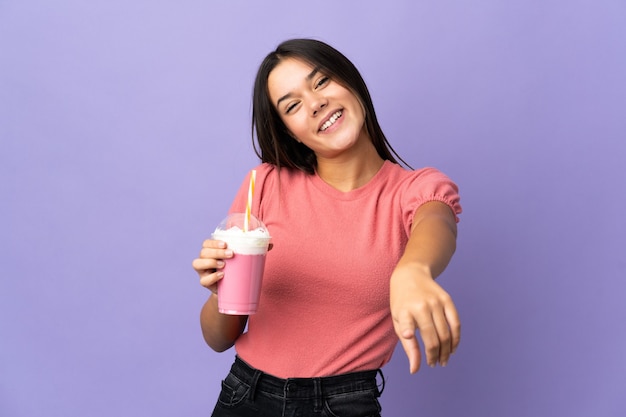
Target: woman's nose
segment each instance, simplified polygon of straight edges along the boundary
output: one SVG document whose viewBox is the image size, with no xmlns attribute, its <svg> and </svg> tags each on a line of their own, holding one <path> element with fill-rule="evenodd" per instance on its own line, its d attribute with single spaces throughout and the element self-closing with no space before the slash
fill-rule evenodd
<svg viewBox="0 0 626 417">
<path fill-rule="evenodd" d="M 323 98 L 317 98 L 312 104 L 312 115 L 315 116 L 327 105 L 327 101 Z"/>
</svg>

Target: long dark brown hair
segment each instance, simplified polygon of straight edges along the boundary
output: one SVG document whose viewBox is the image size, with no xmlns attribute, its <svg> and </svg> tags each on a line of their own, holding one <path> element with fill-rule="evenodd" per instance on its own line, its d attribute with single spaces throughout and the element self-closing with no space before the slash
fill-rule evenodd
<svg viewBox="0 0 626 417">
<path fill-rule="evenodd" d="M 312 150 L 292 138 L 269 98 L 268 81 L 270 73 L 284 58 L 297 58 L 307 63 L 346 88 L 353 92 L 364 108 L 366 128 L 378 153 L 383 160 L 389 160 L 395 163 L 399 160 L 408 165 L 393 149 L 387 140 L 377 120 L 370 94 L 362 77 L 354 64 L 341 53 L 326 43 L 312 39 L 293 39 L 282 42 L 275 51 L 269 53 L 261 63 L 256 78 L 253 92 L 252 131 L 254 149 L 261 161 L 281 167 L 296 168 L 313 175 L 317 166 L 316 156 Z"/>
</svg>

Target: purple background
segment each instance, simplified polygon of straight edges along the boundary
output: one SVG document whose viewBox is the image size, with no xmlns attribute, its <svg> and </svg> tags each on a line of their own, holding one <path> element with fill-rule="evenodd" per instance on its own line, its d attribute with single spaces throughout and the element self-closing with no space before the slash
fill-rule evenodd
<svg viewBox="0 0 626 417">
<path fill-rule="evenodd" d="M 450 366 L 408 375 L 408 361 L 399 349 L 385 371 L 389 381 L 382 400 L 385 416 L 617 416 L 626 414 L 626 302 L 626 258 L 624 250 L 626 187 L 626 4 L 623 0 L 461 1 L 394 1 L 325 2 L 158 0 L 2 0 L 0 8 L 0 415 L 10 417 L 61 416 L 207 416 L 235 353 L 214 354 L 201 340 L 198 312 L 207 295 L 190 266 L 202 242 L 224 214 L 245 173 L 257 162 L 250 145 L 250 96 L 253 77 L 261 58 L 284 39 L 303 35 L 329 41 L 355 62 L 369 84 L 381 123 L 395 149 L 415 167 L 436 165 L 460 183 L 463 207 L 457 255 L 440 281 L 454 296 L 463 318 L 463 341 Z"/>
</svg>

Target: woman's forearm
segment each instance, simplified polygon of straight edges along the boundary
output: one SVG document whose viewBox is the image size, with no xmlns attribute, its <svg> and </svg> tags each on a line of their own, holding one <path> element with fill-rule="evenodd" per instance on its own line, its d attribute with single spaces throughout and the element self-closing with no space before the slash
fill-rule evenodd
<svg viewBox="0 0 626 417">
<path fill-rule="evenodd" d="M 411 373 L 417 372 L 420 366 L 421 354 L 415 332 L 419 329 L 424 345 L 427 363 L 432 367 L 439 363 L 445 366 L 460 341 L 460 323 L 457 311 L 451 298 L 434 279 L 445 270 L 456 248 L 456 222 L 453 212 L 445 205 L 438 202 L 430 202 L 421 206 L 415 214 L 412 232 L 402 257 L 391 276 L 390 285 L 390 307 L 395 330 L 409 359 Z"/>
<path fill-rule="evenodd" d="M 214 350 L 218 352 L 224 351 L 233 346 L 236 340 L 242 333 L 245 328 L 247 322 L 248 316 L 232 315 L 227 315 L 219 313 L 217 305 L 217 296 L 212 294 L 202 308 L 200 319 L 203 336 L 207 344 Z"/>
</svg>

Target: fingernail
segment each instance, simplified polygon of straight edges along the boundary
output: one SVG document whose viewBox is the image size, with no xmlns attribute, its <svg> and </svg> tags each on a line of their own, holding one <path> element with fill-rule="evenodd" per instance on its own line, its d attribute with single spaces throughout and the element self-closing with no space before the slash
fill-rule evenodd
<svg viewBox="0 0 626 417">
<path fill-rule="evenodd" d="M 225 264 L 223 261 L 217 261 L 217 268 L 223 268 Z"/>
<path fill-rule="evenodd" d="M 228 257 L 232 257 L 233 255 L 233 251 L 231 250 L 226 250 L 225 252 L 225 256 Z"/>
<path fill-rule="evenodd" d="M 223 278 L 224 276 L 224 272 L 222 271 L 218 272 L 217 273 L 217 277 L 219 278 Z"/>
</svg>

